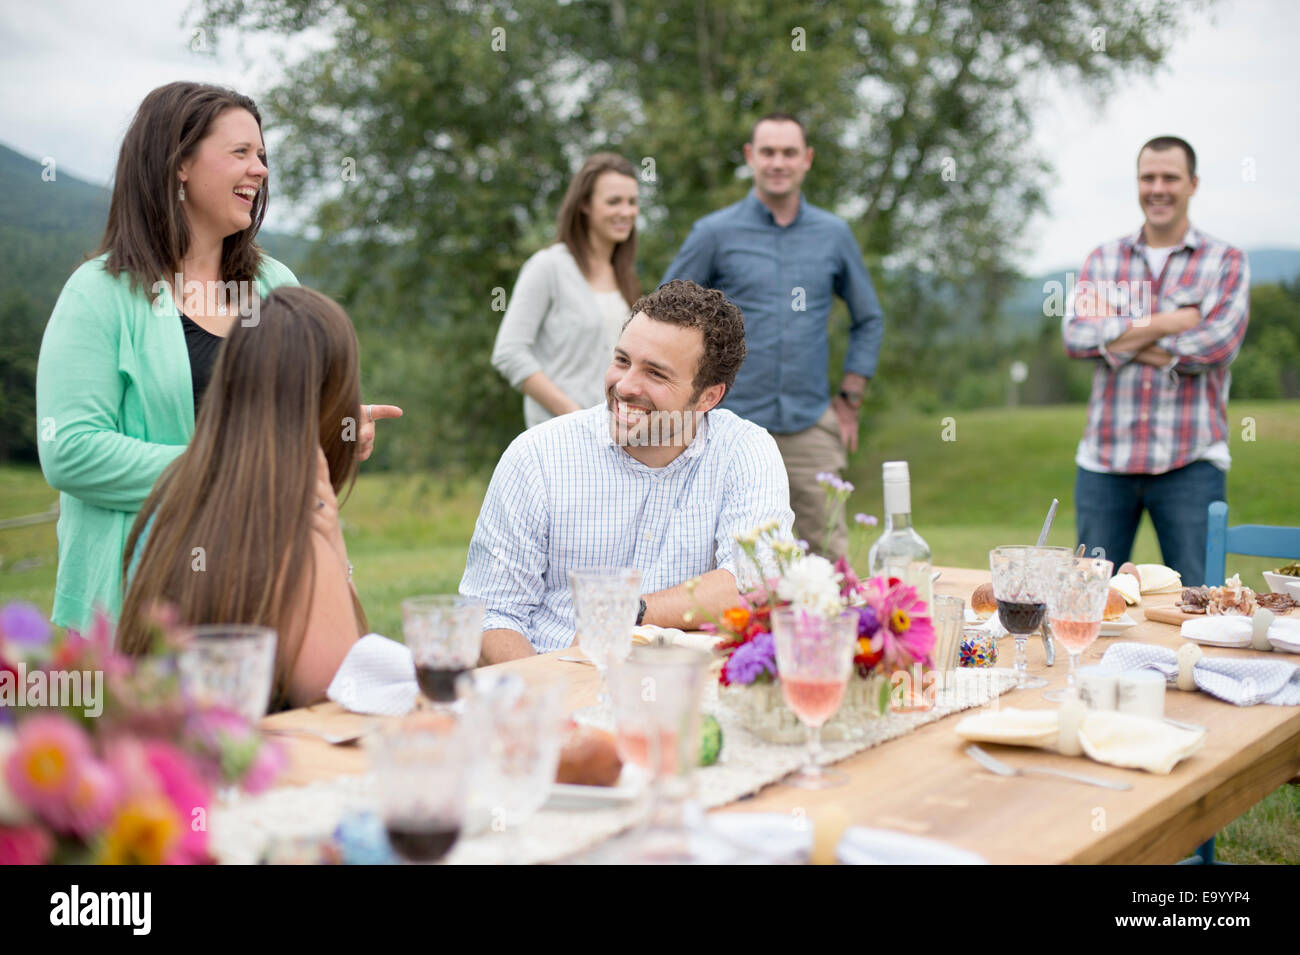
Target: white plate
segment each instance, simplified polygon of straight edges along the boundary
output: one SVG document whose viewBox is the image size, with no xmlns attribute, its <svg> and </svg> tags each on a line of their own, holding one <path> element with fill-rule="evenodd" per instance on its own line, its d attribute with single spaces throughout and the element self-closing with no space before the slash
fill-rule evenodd
<svg viewBox="0 0 1300 955">
<path fill-rule="evenodd" d="M 584 810 L 621 807 L 629 804 L 639 797 L 644 787 L 644 775 L 635 767 L 624 765 L 618 785 L 609 787 L 552 783 L 544 808 L 550 810 Z"/>
<path fill-rule="evenodd" d="M 1100 636 L 1117 636 L 1122 634 L 1126 630 L 1137 625 L 1137 621 L 1133 619 L 1127 611 L 1117 619 L 1112 621 L 1103 621 L 1100 631 Z"/>
</svg>

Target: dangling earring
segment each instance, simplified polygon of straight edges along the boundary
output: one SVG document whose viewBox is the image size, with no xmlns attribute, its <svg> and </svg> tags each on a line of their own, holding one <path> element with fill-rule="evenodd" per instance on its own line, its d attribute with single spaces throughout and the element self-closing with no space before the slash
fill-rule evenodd
<svg viewBox="0 0 1300 955">
<path fill-rule="evenodd" d="M 178 197 L 179 201 L 184 202 L 186 197 L 184 183 L 182 182 L 179 187 L 178 192 Z"/>
</svg>

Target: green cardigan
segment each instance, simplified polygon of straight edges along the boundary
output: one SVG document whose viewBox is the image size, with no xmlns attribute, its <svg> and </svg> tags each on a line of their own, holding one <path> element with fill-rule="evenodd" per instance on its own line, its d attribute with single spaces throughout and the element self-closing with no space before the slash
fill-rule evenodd
<svg viewBox="0 0 1300 955">
<path fill-rule="evenodd" d="M 195 414 L 189 357 L 182 326 L 170 290 L 163 292 L 156 309 L 146 288 L 132 292 L 127 272 L 113 278 L 104 269 L 106 255 L 82 264 L 64 285 L 42 339 L 37 372 L 37 423 L 39 456 L 46 481 L 61 493 L 58 526 L 58 571 L 52 619 L 56 625 L 81 629 L 89 625 L 98 607 L 116 621 L 122 605 L 122 558 L 126 539 L 138 512 L 164 468 L 181 453 L 194 431 Z M 256 282 L 263 297 L 278 285 L 298 284 L 290 269 L 266 256 Z"/>
</svg>

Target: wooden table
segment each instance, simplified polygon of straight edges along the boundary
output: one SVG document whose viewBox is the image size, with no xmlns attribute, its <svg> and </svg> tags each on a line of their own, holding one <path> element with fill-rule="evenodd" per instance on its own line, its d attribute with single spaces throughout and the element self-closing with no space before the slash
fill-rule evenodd
<svg viewBox="0 0 1300 955">
<path fill-rule="evenodd" d="M 989 745 L 987 749 L 1012 766 L 1058 767 L 1134 784 L 1132 791 L 1118 792 L 1040 776 L 1007 778 L 986 772 L 965 755 L 953 728 L 960 716 L 949 717 L 846 759 L 835 766 L 851 777 L 847 787 L 809 792 L 777 783 L 723 810 L 802 814 L 815 821 L 829 806 L 848 816 L 850 824 L 884 828 L 935 838 L 1002 864 L 1170 863 L 1190 855 L 1193 849 L 1300 771 L 1300 708 L 1264 705 L 1237 707 L 1200 692 L 1184 693 L 1171 688 L 1166 695 L 1167 716 L 1211 727 L 1204 747 L 1165 776 L 1116 768 L 1034 749 Z M 281 784 L 294 785 L 366 770 L 364 753 L 356 747 L 335 747 L 310 739 L 282 736 L 289 745 L 292 763 Z M 556 660 L 568 650 L 500 665 L 521 674 L 565 680 L 570 710 L 594 703 L 597 682 L 594 668 Z M 371 720 L 327 703 L 266 718 L 266 727 L 300 727 L 336 733 L 356 728 Z M 1175 626 L 1144 620 L 1138 606 L 1128 611 L 1140 624 L 1116 638 L 1101 637 L 1081 659 L 1081 665 L 1097 662 L 1112 642 L 1130 640 L 1177 648 L 1182 642 Z M 989 580 L 989 571 L 944 568 L 935 592 L 968 599 L 975 586 Z M 1068 659 L 1060 650 L 1055 667 L 1046 668 L 1041 640 L 1034 636 L 1029 643 L 1029 672 L 1047 677 L 1054 688 L 1064 684 Z M 1000 698 L 1000 705 L 1030 709 L 1051 708 L 1040 690 L 1013 691 Z M 1206 656 L 1263 656 L 1255 651 L 1205 648 Z M 1000 643 L 1000 666 L 1011 665 L 1014 641 L 1006 636 Z M 1144 597 L 1142 606 L 1169 606 L 1173 595 Z M 1270 657 L 1300 664 L 1300 655 L 1275 653 Z"/>
</svg>

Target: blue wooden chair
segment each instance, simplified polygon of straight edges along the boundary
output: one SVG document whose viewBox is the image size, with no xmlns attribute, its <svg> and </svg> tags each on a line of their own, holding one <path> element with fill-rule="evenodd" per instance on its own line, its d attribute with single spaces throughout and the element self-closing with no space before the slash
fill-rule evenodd
<svg viewBox="0 0 1300 955">
<path fill-rule="evenodd" d="M 1205 567 L 1205 582 L 1207 586 L 1223 586 L 1226 576 L 1226 557 L 1228 553 L 1300 561 L 1300 527 L 1292 527 L 1261 525 L 1244 525 L 1228 528 L 1228 507 L 1224 501 L 1216 501 L 1209 504 Z M 1198 847 L 1194 855 L 1178 863 L 1184 865 L 1214 865 L 1214 837 Z"/>
</svg>

